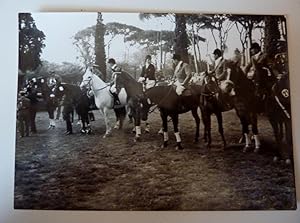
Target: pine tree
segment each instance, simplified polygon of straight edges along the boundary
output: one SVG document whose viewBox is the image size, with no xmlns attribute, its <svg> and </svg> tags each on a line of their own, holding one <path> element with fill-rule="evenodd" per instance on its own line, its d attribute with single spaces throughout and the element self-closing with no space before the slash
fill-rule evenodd
<svg viewBox="0 0 300 223">
<path fill-rule="evenodd" d="M 175 21 L 176 25 L 175 30 L 175 38 L 174 49 L 175 53 L 180 55 L 183 61 L 188 62 L 189 62 L 188 52 L 189 42 L 188 36 L 186 30 L 186 20 L 185 15 L 177 14 L 175 14 Z"/>
<path fill-rule="evenodd" d="M 278 41 L 280 38 L 280 33 L 279 28 L 278 17 L 276 16 L 266 16 L 265 21 L 265 36 L 264 49 L 265 51 L 271 58 L 274 57 L 277 52 L 277 49 Z"/>
<path fill-rule="evenodd" d="M 95 64 L 99 66 L 99 70 L 101 71 L 102 75 L 102 77 L 101 77 L 103 81 L 106 81 L 106 61 L 105 46 L 104 42 L 105 30 L 105 26 L 103 23 L 102 15 L 99 11 L 97 18 L 96 28 L 95 35 Z"/>
<path fill-rule="evenodd" d="M 37 28 L 35 24 L 35 22 L 30 13 L 20 13 L 19 16 L 19 68 L 22 72 L 26 72 L 28 70 L 35 70 L 41 63 L 40 57 L 42 50 L 45 46 L 44 42 L 45 38 L 45 37 L 44 33 Z"/>
</svg>

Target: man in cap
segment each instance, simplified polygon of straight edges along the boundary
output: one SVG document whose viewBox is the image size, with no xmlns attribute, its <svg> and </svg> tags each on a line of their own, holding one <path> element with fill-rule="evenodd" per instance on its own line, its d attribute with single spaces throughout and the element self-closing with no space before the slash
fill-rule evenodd
<svg viewBox="0 0 300 223">
<path fill-rule="evenodd" d="M 118 95 L 121 89 L 120 88 L 117 84 L 116 86 L 116 79 L 117 75 L 121 74 L 121 68 L 117 66 L 115 59 L 111 58 L 108 60 L 108 64 L 112 72 L 112 86 L 110 92 L 112 93 L 114 100 L 114 105 L 116 106 L 121 105 L 121 103 L 119 99 Z"/>
</svg>

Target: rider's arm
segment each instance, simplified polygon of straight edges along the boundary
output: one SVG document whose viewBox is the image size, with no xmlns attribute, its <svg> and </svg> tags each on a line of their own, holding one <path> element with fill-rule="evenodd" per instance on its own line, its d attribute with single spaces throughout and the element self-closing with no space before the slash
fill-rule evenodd
<svg viewBox="0 0 300 223">
<path fill-rule="evenodd" d="M 226 79 L 227 75 L 226 63 L 227 62 L 223 61 L 219 69 L 222 69 L 222 73 L 219 75 L 217 77 L 218 80 L 222 80 Z"/>
<path fill-rule="evenodd" d="M 184 71 L 186 75 L 186 77 L 182 83 L 182 85 L 186 85 L 190 80 L 192 76 L 192 74 L 190 66 L 188 64 L 184 67 Z"/>
</svg>

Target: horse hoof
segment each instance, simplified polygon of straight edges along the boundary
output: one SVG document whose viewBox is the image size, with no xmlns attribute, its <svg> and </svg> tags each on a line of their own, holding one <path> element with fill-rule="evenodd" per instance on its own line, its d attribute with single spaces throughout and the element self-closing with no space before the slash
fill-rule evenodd
<svg viewBox="0 0 300 223">
<path fill-rule="evenodd" d="M 112 135 L 109 133 L 105 133 L 107 134 L 104 134 L 103 138 L 106 138 Z"/>
<path fill-rule="evenodd" d="M 181 144 L 180 141 L 178 144 L 177 142 L 176 150 L 183 150 L 184 149 Z"/>
<path fill-rule="evenodd" d="M 277 162 L 278 161 L 278 157 L 276 156 L 274 156 L 273 161 L 273 162 Z"/>
<path fill-rule="evenodd" d="M 179 150 L 183 150 L 184 148 L 180 145 L 181 146 L 176 146 L 176 148 L 174 149 Z"/>
<path fill-rule="evenodd" d="M 146 128 L 145 131 L 146 133 L 150 133 L 150 129 L 148 128 Z"/>
<path fill-rule="evenodd" d="M 158 134 L 163 135 L 163 129 L 160 129 L 158 132 Z"/>
<path fill-rule="evenodd" d="M 245 153 L 249 150 L 250 146 L 245 146 L 243 149 L 244 154 Z"/>
<path fill-rule="evenodd" d="M 134 142 L 136 142 L 140 141 L 140 136 L 135 136 L 134 138 Z"/>
<path fill-rule="evenodd" d="M 258 147 L 254 149 L 254 153 L 258 153 L 260 149 L 259 147 Z"/>
<path fill-rule="evenodd" d="M 285 161 L 286 165 L 290 165 L 291 164 L 291 160 L 290 159 L 286 159 Z"/>
<path fill-rule="evenodd" d="M 82 130 L 81 128 L 80 133 L 83 134 L 87 133 L 87 131 L 83 129 Z"/>
<path fill-rule="evenodd" d="M 197 138 L 194 139 L 194 144 L 198 143 L 199 141 L 199 139 Z"/>
<path fill-rule="evenodd" d="M 168 145 L 168 141 L 164 141 L 162 145 L 161 144 L 161 148 L 166 148 Z"/>
</svg>

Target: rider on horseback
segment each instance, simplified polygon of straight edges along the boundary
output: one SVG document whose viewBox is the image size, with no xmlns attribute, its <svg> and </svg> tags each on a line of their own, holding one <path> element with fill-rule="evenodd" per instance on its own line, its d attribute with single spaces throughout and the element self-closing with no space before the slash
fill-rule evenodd
<svg viewBox="0 0 300 223">
<path fill-rule="evenodd" d="M 179 110 L 184 109 L 184 104 L 183 95 L 184 89 L 185 91 L 188 86 L 188 84 L 192 76 L 191 68 L 190 68 L 189 64 L 186 63 L 181 60 L 181 56 L 177 54 L 174 54 L 172 59 L 175 67 L 174 74 L 175 80 L 176 92 L 178 96 L 179 94 L 179 101 L 178 106 L 179 104 Z"/>
<path fill-rule="evenodd" d="M 177 54 L 174 54 L 172 59 L 175 67 L 174 73 L 176 89 L 176 93 L 179 95 L 182 95 L 183 91 L 187 88 L 189 82 L 192 76 L 191 68 L 190 68 L 189 64 L 186 63 L 181 60 L 181 56 Z"/>
<path fill-rule="evenodd" d="M 206 73 L 209 75 L 215 75 L 216 80 L 219 87 L 222 93 L 221 94 L 217 94 L 218 99 L 221 104 L 222 108 L 223 111 L 227 111 L 232 109 L 232 100 L 231 96 L 234 96 L 233 88 L 234 84 L 230 80 L 230 73 L 227 66 L 228 60 L 224 59 L 222 51 L 219 49 L 215 49 L 213 52 L 214 59 L 213 62 L 214 69 Z"/>
<path fill-rule="evenodd" d="M 121 103 L 119 99 L 118 95 L 121 89 L 120 88 L 115 82 L 116 80 L 116 75 L 120 74 L 121 72 L 121 68 L 117 66 L 115 59 L 111 58 L 108 61 L 109 66 L 112 72 L 112 81 L 111 86 L 112 86 L 110 91 L 114 98 L 114 105 L 117 106 L 121 105 Z"/>
<path fill-rule="evenodd" d="M 142 66 L 142 71 L 139 79 L 138 82 L 140 82 L 144 84 L 144 90 L 150 88 L 154 86 L 156 81 L 155 74 L 155 68 L 153 64 L 151 62 L 151 56 L 149 55 L 147 55 L 145 59 L 145 63 L 143 67 Z"/>
</svg>

